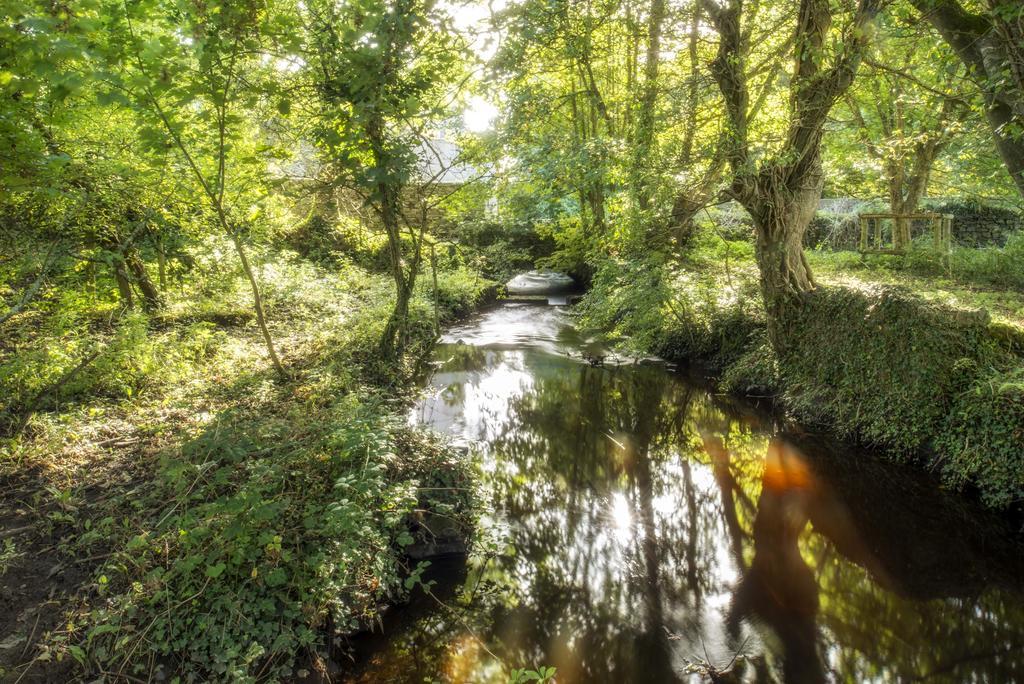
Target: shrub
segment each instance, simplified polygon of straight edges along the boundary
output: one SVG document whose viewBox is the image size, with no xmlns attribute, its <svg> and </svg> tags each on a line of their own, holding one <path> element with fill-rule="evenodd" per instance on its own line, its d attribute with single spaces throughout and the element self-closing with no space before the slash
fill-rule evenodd
<svg viewBox="0 0 1024 684">
<path fill-rule="evenodd" d="M 764 319 L 754 282 L 738 272 L 732 289 L 721 287 L 720 273 L 709 269 L 699 275 L 650 260 L 640 261 L 607 262 L 597 271 L 592 288 L 581 305 L 585 324 L 602 330 L 609 340 L 639 352 L 653 352 L 671 361 L 692 360 L 710 366 L 712 370 L 720 370 L 733 362 L 751 346 L 751 340 L 764 331 Z M 694 235 L 694 246 L 704 245 L 699 259 L 717 260 L 729 250 L 735 251 L 729 258 L 742 261 L 752 248 L 749 244 L 724 241 L 704 229 Z"/>
<path fill-rule="evenodd" d="M 942 455 L 942 473 L 953 485 L 976 484 L 986 504 L 1001 508 L 1024 501 L 1024 368 L 1017 367 L 1008 371 L 992 370 L 975 378 L 968 388 L 957 396 L 944 428 L 936 439 L 937 448 Z"/>
<path fill-rule="evenodd" d="M 249 681 L 289 677 L 297 654 L 323 645 L 324 630 L 349 631 L 364 626 L 376 613 L 378 603 L 401 596 L 406 569 L 402 562 L 402 548 L 412 543 L 413 511 L 435 506 L 419 487 L 448 483 L 438 507 L 468 525 L 470 513 L 465 465 L 434 441 L 403 436 L 405 429 L 373 395 L 349 394 L 323 409 L 284 401 L 272 392 L 249 394 L 262 398 L 220 415 L 216 423 L 162 463 L 159 483 L 139 508 L 139 519 L 130 524 L 134 534 L 106 566 L 96 586 L 108 599 L 90 614 L 81 656 L 130 673 L 155 657 L 177 659 L 173 669 L 191 681 Z"/>
<path fill-rule="evenodd" d="M 336 218 L 327 216 L 320 212 L 313 212 L 306 221 L 300 223 L 288 237 L 288 244 L 297 252 L 305 257 L 321 263 L 334 263 L 347 259 L 369 270 L 382 271 L 388 268 L 389 263 L 387 238 L 381 229 L 366 225 L 357 217 L 352 215 Z"/>
</svg>

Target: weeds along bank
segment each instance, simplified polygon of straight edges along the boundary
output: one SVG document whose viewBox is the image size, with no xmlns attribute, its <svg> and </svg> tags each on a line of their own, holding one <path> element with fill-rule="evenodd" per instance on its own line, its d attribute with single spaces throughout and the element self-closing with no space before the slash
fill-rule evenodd
<svg viewBox="0 0 1024 684">
<path fill-rule="evenodd" d="M 682 262 L 652 259 L 642 263 L 610 260 L 598 267 L 593 289 L 583 304 L 584 318 L 620 343 L 676 361 L 693 361 L 709 367 L 727 392 L 773 398 L 798 420 L 828 428 L 844 437 L 886 449 L 898 459 L 914 459 L 929 469 L 938 471 L 950 486 L 976 488 L 986 503 L 997 508 L 1013 507 L 1024 501 L 1024 330 L 1010 323 L 994 320 L 983 310 L 953 304 L 931 292 L 923 292 L 876 277 L 868 280 L 829 266 L 834 257 L 811 253 L 809 257 L 822 284 L 786 327 L 795 333 L 793 352 L 778 359 L 768 344 L 751 244 L 744 241 L 730 241 L 708 228 L 699 232 Z"/>
<path fill-rule="evenodd" d="M 377 346 L 394 297 L 391 278 L 338 259 L 326 268 L 284 251 L 256 252 L 271 328 L 292 378 L 277 381 L 250 311 L 247 286 L 228 254 L 229 245 L 214 238 L 194 250 L 194 270 L 185 282 L 167 286 L 165 307 L 156 313 L 121 313 L 113 282 L 78 280 L 73 272 L 48 287 L 35 306 L 7 323 L 0 353 L 0 380 L 5 434 L 0 459 L 4 528 L 27 528 L 0 543 L 0 582 L 4 587 L 0 632 L 14 641 L 0 653 L 0 680 L 55 681 L 86 674 L 145 678 L 159 670 L 194 681 L 275 680 L 324 665 L 320 655 L 336 655 L 332 638 L 371 623 L 381 604 L 394 601 L 407 589 L 408 568 L 402 550 L 415 539 L 419 512 L 427 508 L 469 526 L 474 512 L 470 466 L 435 439 L 408 427 L 404 418 L 405 385 L 415 358 L 429 348 L 435 333 L 433 279 L 423 278 L 413 302 L 409 360 L 397 368 L 377 359 Z M 494 293 L 492 284 L 448 258 L 439 261 L 437 300 L 441 324 L 470 311 Z M 52 384 L 95 352 L 96 357 L 54 390 Z M 12 429 L 29 409 L 35 409 L 20 436 Z"/>
</svg>

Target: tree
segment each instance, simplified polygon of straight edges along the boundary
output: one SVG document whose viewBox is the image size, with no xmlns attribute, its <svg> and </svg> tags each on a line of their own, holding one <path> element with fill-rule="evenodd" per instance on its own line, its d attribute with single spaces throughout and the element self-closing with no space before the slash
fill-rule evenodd
<svg viewBox="0 0 1024 684">
<path fill-rule="evenodd" d="M 933 25 L 956 52 L 978 84 L 985 100 L 985 112 L 997 149 L 1020 193 L 1024 197 L 1024 6 L 1017 0 L 986 0 L 975 10 L 976 5 L 966 5 L 958 0 L 910 0 L 923 17 Z"/>
<path fill-rule="evenodd" d="M 152 208 L 152 198 L 166 184 L 159 174 L 154 174 L 129 141 L 135 133 L 128 118 L 112 109 L 90 86 L 89 28 L 92 6 L 88 2 L 75 14 L 52 6 L 27 2 L 11 4 L 0 37 L 0 108 L 0 168 L 0 189 L 6 208 L 24 228 L 61 246 L 52 250 L 41 274 L 85 260 L 91 270 L 98 264 L 106 266 L 113 277 L 123 306 L 130 309 L 138 292 L 146 309 L 155 310 L 162 305 L 160 293 L 149 277 L 140 252 Z M 32 298 L 40 291 L 38 286 L 32 287 Z"/>
<path fill-rule="evenodd" d="M 315 67 L 310 72 L 322 105 L 317 126 L 319 143 L 330 159 L 338 181 L 361 192 L 378 215 L 388 239 L 390 268 L 396 289 L 396 301 L 381 338 L 380 351 L 385 359 L 395 359 L 404 349 L 409 306 L 423 257 L 424 223 L 407 220 L 403 207 L 406 190 L 419 169 L 427 127 L 452 114 L 449 108 L 454 98 L 452 91 L 465 81 L 461 74 L 462 46 L 448 26 L 448 17 L 430 0 L 398 0 L 393 4 L 375 0 L 363 0 L 342 4 L 327 0 L 320 0 L 307 3 L 310 58 Z"/>
<path fill-rule="evenodd" d="M 728 128 L 725 154 L 732 171 L 732 182 L 727 192 L 751 214 L 756 233 L 755 250 L 760 273 L 761 288 L 768 317 L 768 332 L 771 343 L 778 353 L 785 354 L 790 333 L 785 324 L 788 313 L 815 284 L 801 244 L 805 232 L 818 206 L 824 179 L 822 170 L 821 145 L 823 130 L 831 108 L 850 86 L 870 42 L 873 21 L 880 10 L 881 0 L 860 0 L 842 30 L 833 30 L 833 8 L 827 0 L 800 0 L 792 36 L 794 65 L 790 77 L 785 133 L 777 149 L 754 154 L 750 113 L 751 101 L 747 70 L 752 48 L 742 0 L 730 0 L 721 5 L 712 0 L 703 0 L 703 5 L 719 35 L 718 53 L 710 68 L 723 96 Z"/>
<path fill-rule="evenodd" d="M 971 94 L 964 89 L 962 68 L 950 53 L 924 36 L 911 36 L 909 40 L 892 39 L 866 59 L 866 70 L 860 76 L 856 85 L 847 92 L 844 103 L 857 127 L 859 142 L 880 167 L 891 211 L 897 214 L 914 214 L 927 193 L 935 164 L 955 136 L 964 132 L 964 123 L 972 114 Z M 895 238 L 898 245 L 907 245 L 911 240 L 909 222 L 899 221 Z"/>
<path fill-rule="evenodd" d="M 636 131 L 633 142 L 635 147 L 633 164 L 634 174 L 633 184 L 639 208 L 646 211 L 650 203 L 648 169 L 644 167 L 650 163 L 650 156 L 655 144 L 655 109 L 657 102 L 659 69 L 661 57 L 661 37 L 666 11 L 665 0 L 652 0 L 650 4 L 647 31 L 647 46 L 644 64 L 644 80 L 639 101 L 637 116 Z"/>
<path fill-rule="evenodd" d="M 246 183 L 232 187 L 232 174 L 240 176 L 247 166 L 265 172 L 263 161 L 253 152 L 251 141 L 260 139 L 253 129 L 244 130 L 243 109 L 255 110 L 275 89 L 259 87 L 259 59 L 268 53 L 268 36 L 288 35 L 287 24 L 270 10 L 272 6 L 256 0 L 209 0 L 185 6 L 160 0 L 144 0 L 121 5 L 122 11 L 111 11 L 103 36 L 118 38 L 110 42 L 110 68 L 101 74 L 107 82 L 111 99 L 131 105 L 141 117 L 143 141 L 155 149 L 170 145 L 182 155 L 184 169 L 198 185 L 217 225 L 231 240 L 252 293 L 256 319 L 273 366 L 281 378 L 288 375 L 278 355 L 267 322 L 261 291 L 244 244 L 245 220 L 234 203 L 240 204 Z"/>
<path fill-rule="evenodd" d="M 639 33 L 637 15 L 640 6 L 633 2 L 554 0 L 531 0 L 510 7 L 499 16 L 498 28 L 508 35 L 491 65 L 506 94 L 506 115 L 499 139 L 501 148 L 496 155 L 513 160 L 512 175 L 518 185 L 534 197 L 534 207 L 541 206 L 559 218 L 551 228 L 562 247 L 563 267 L 583 269 L 584 255 L 617 229 L 610 221 L 612 195 L 624 186 L 616 179 L 650 172 L 649 158 L 641 166 L 632 164 L 631 142 L 635 133 Z"/>
</svg>

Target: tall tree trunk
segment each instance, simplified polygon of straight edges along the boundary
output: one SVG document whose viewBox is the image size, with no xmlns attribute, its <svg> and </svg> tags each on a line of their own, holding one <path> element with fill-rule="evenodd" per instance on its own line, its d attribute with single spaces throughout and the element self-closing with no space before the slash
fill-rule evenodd
<svg viewBox="0 0 1024 684">
<path fill-rule="evenodd" d="M 127 309 L 134 308 L 134 293 L 132 287 L 132 279 L 129 269 L 129 255 L 133 250 L 129 242 L 114 234 L 106 234 L 100 237 L 100 246 L 109 253 L 111 260 L 111 268 L 122 304 Z"/>
<path fill-rule="evenodd" d="M 396 301 L 381 338 L 379 346 L 381 356 L 384 360 L 391 361 L 397 359 L 403 352 L 406 341 L 407 326 L 411 289 L 403 285 L 396 286 Z"/>
<path fill-rule="evenodd" d="M 907 208 L 908 204 L 904 188 L 905 184 L 904 159 L 900 158 L 889 158 L 885 164 L 888 181 L 890 211 L 895 214 L 900 215 L 908 213 Z M 910 242 L 910 226 L 907 220 L 897 217 L 893 222 L 893 247 L 898 250 L 906 248 Z"/>
<path fill-rule="evenodd" d="M 705 172 L 696 184 L 691 183 L 677 190 L 668 221 L 668 233 L 673 236 L 679 246 L 686 244 L 693 233 L 695 216 L 708 202 L 725 164 L 725 157 L 722 153 L 727 137 L 723 135 L 715 155 Z M 699 54 L 700 28 L 704 7 L 699 1 L 692 7 L 687 40 L 687 51 L 690 75 L 688 80 L 683 139 L 677 159 L 678 168 L 686 172 L 693 169 L 697 162 L 694 158 L 694 147 L 698 126 L 700 83 L 698 77 L 701 68 Z"/>
<path fill-rule="evenodd" d="M 387 360 L 393 360 L 400 356 L 404 348 L 409 306 L 415 276 L 411 271 L 407 277 L 404 265 L 399 220 L 397 195 L 394 189 L 389 187 L 387 183 L 380 183 L 379 190 L 381 197 L 379 211 L 388 238 L 391 273 L 396 287 L 396 297 L 394 306 L 382 336 L 379 347 L 383 358 Z"/>
<path fill-rule="evenodd" d="M 699 87 L 699 81 L 697 77 L 700 72 L 699 56 L 698 51 L 700 36 L 699 32 L 702 10 L 700 3 L 695 3 L 692 9 L 692 13 L 687 40 L 687 50 L 689 66 L 689 81 L 687 90 L 686 117 L 683 142 L 681 147 L 680 156 L 681 165 L 686 169 L 692 162 L 693 145 L 697 128 L 697 122 Z"/>
<path fill-rule="evenodd" d="M 997 150 L 1020 193 L 1024 197 L 1024 133 L 1019 132 L 1024 123 L 1024 22 L 1018 0 L 992 0 L 986 13 L 971 13 L 957 0 L 911 0 L 913 4 L 938 31 L 954 50 L 980 84 L 985 100 L 985 111 Z"/>
<path fill-rule="evenodd" d="M 150 103 L 202 188 L 216 214 L 219 225 L 232 241 L 244 274 L 249 283 L 252 292 L 255 315 L 271 361 L 280 378 L 287 379 L 288 375 L 278 355 L 267 323 L 259 284 L 250 264 L 241 238 L 229 219 L 224 204 L 224 160 L 227 148 L 225 142 L 226 111 L 222 109 L 219 114 L 219 148 L 218 157 L 220 170 L 216 190 L 210 183 L 206 175 L 201 171 L 191 153 L 154 94 L 147 88 L 146 93 Z M 227 93 L 224 93 L 223 102 L 228 102 Z"/>
<path fill-rule="evenodd" d="M 597 235 L 603 235 L 606 230 L 606 224 L 605 201 L 604 191 L 600 179 L 596 179 L 588 189 L 586 195 L 590 210 L 593 223 L 594 230 Z"/>
<path fill-rule="evenodd" d="M 756 192 L 745 198 L 744 204 L 753 219 L 756 234 L 755 254 L 759 269 L 761 290 L 766 309 L 769 339 L 775 350 L 781 354 L 788 351 L 790 335 L 793 331 L 786 329 L 790 320 L 789 311 L 798 304 L 802 295 L 815 287 L 815 281 L 803 250 L 803 237 L 816 212 L 820 200 L 823 178 L 818 162 L 817 171 L 809 173 L 795 188 L 787 184 L 784 174 L 764 174 Z"/>
<path fill-rule="evenodd" d="M 651 156 L 655 149 L 655 108 L 657 102 L 661 36 L 666 10 L 665 0 L 651 0 L 647 31 L 647 47 L 644 68 L 644 82 L 639 104 L 632 173 L 633 177 L 633 188 L 639 208 L 646 211 L 649 207 L 651 185 L 649 175 L 652 160 Z"/>
<path fill-rule="evenodd" d="M 995 146 L 1020 194 L 1024 198 L 1024 135 L 1015 138 L 1010 131 L 1014 130 L 1014 125 L 1021 126 L 1020 122 L 1016 120 L 1011 109 L 1006 104 L 986 96 L 986 117 L 993 132 Z"/>
</svg>

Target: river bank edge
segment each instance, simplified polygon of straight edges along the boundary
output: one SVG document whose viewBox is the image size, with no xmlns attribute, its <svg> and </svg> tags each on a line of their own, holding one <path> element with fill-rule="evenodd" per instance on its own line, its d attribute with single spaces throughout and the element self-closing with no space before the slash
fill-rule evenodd
<svg viewBox="0 0 1024 684">
<path fill-rule="evenodd" d="M 604 331 L 613 346 L 658 356 L 670 362 L 699 368 L 720 392 L 771 404 L 776 411 L 797 423 L 939 475 L 943 486 L 980 498 L 985 505 L 1021 522 L 1024 497 L 1024 333 L 1012 326 L 992 321 L 984 310 L 961 309 L 925 299 L 907 289 L 883 285 L 862 289 L 826 285 L 809 294 L 787 325 L 791 350 L 781 359 L 769 343 L 759 293 L 749 285 L 740 292 L 722 282 L 681 278 L 667 284 L 656 267 L 643 275 L 606 266 L 578 307 L 584 324 Z M 634 293 L 658 293 L 648 299 Z"/>
</svg>

